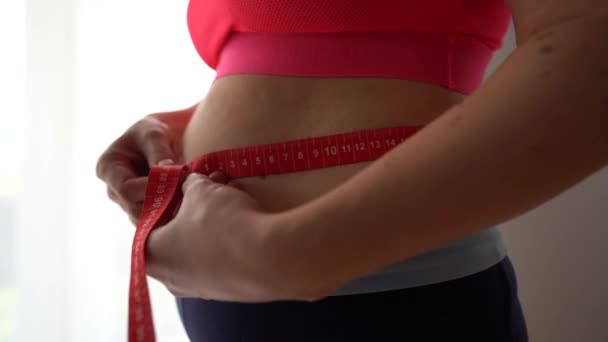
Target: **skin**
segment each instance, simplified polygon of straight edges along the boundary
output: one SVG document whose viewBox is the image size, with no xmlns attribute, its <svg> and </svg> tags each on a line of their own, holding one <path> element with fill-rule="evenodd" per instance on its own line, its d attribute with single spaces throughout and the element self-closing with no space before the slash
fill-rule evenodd
<svg viewBox="0 0 608 342">
<path fill-rule="evenodd" d="M 117 203 L 127 214 L 132 222 L 136 224 L 142 208 L 149 169 L 152 165 L 168 165 L 183 162 L 182 137 L 189 121 L 197 105 L 178 111 L 152 114 L 144 118 L 133 125 L 121 136 L 110 145 L 99 158 L 96 168 L 97 176 L 107 184 L 107 193 L 110 199 Z"/>
<path fill-rule="evenodd" d="M 225 77 L 215 82 L 204 102 L 191 117 L 184 136 L 184 158 L 188 160 L 212 150 L 389 125 L 425 125 L 421 131 L 375 162 L 295 174 L 238 180 L 241 190 L 225 185 L 226 178 L 192 175 L 184 185 L 185 200 L 175 219 L 152 233 L 148 242 L 148 273 L 177 294 L 213 299 L 255 302 L 282 299 L 316 300 L 328 295 L 343 284 L 398 260 L 409 258 L 509 219 L 535 208 L 608 164 L 607 103 L 608 71 L 608 10 L 603 0 L 549 1 L 511 0 L 510 4 L 516 25 L 518 48 L 485 85 L 467 99 L 439 87 L 407 81 L 368 79 L 317 79 L 242 75 Z M 109 171 L 100 173 L 103 179 L 123 179 Z M 99 165 L 102 170 L 113 170 L 107 160 Z"/>
</svg>

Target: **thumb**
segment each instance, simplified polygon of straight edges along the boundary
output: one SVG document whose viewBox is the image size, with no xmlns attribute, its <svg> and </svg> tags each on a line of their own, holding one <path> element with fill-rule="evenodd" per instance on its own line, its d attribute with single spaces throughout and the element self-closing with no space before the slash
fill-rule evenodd
<svg viewBox="0 0 608 342">
<path fill-rule="evenodd" d="M 182 190 L 184 197 L 191 196 L 195 194 L 199 194 L 203 195 L 211 190 L 224 185 L 212 180 L 208 176 L 198 173 L 190 173 L 182 185 Z"/>
<path fill-rule="evenodd" d="M 167 127 L 159 126 L 147 127 L 146 131 L 140 133 L 136 143 L 145 157 L 150 167 L 157 165 L 169 165 L 174 164 L 177 159 L 173 147 L 172 140 L 172 136 L 169 129 Z"/>
<path fill-rule="evenodd" d="M 175 154 L 171 146 L 170 140 L 166 137 L 144 145 L 143 152 L 150 167 L 157 165 L 171 165 L 175 164 L 176 158 Z"/>
<path fill-rule="evenodd" d="M 208 177 L 202 174 L 194 173 L 190 173 L 182 185 L 183 198 L 178 212 L 176 218 L 181 215 L 188 215 L 187 213 L 195 212 L 201 210 L 211 197 L 211 193 L 219 187 L 223 187 L 223 184 L 214 182 Z"/>
</svg>

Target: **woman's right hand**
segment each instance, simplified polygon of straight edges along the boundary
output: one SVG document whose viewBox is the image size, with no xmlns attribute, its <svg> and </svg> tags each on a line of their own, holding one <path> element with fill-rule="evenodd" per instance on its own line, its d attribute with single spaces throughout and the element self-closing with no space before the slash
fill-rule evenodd
<svg viewBox="0 0 608 342">
<path fill-rule="evenodd" d="M 149 170 L 153 165 L 168 165 L 183 162 L 181 147 L 183 133 L 197 105 L 181 111 L 153 114 L 145 117 L 134 124 L 108 147 L 98 160 L 96 168 L 97 176 L 106 183 L 108 196 L 122 208 L 128 215 L 131 221 L 136 225 L 142 209 Z"/>
</svg>

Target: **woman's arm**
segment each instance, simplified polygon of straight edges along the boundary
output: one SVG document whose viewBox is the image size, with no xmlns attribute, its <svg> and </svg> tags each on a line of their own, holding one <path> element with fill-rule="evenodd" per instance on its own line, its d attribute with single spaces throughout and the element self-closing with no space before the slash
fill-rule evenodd
<svg viewBox="0 0 608 342">
<path fill-rule="evenodd" d="M 608 7 L 604 0 L 558 1 L 510 0 L 520 45 L 498 71 L 474 94 L 343 184 L 329 193 L 307 204 L 274 216 L 275 228 L 268 238 L 274 267 L 290 288 L 299 289 L 301 298 L 321 298 L 350 280 L 400 260 L 411 257 L 519 215 L 543 203 L 608 164 Z"/>
</svg>

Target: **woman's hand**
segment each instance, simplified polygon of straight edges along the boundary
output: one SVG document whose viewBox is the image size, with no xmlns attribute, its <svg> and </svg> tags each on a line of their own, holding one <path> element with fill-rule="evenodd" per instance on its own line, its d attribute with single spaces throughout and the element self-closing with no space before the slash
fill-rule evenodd
<svg viewBox="0 0 608 342">
<path fill-rule="evenodd" d="M 200 174 L 191 174 L 182 186 L 184 195 L 181 207 L 174 219 L 167 224 L 152 231 L 146 246 L 146 268 L 148 275 L 160 281 L 174 294 L 178 296 L 247 302 L 253 302 L 273 300 L 280 295 L 272 285 L 277 279 L 273 274 L 271 264 L 268 258 L 267 239 L 271 226 L 269 219 L 270 215 L 262 211 L 259 204 L 251 196 L 231 185 L 221 173 L 217 172 L 208 177 Z"/>
<path fill-rule="evenodd" d="M 132 222 L 136 224 L 142 209 L 149 168 L 154 165 L 166 165 L 182 161 L 181 144 L 183 134 L 186 126 L 196 106 L 180 111 L 150 115 L 140 120 L 130 127 L 123 135 L 113 142 L 99 158 L 96 169 L 98 177 L 106 183 L 108 196 L 121 207 L 129 216 Z"/>
</svg>

